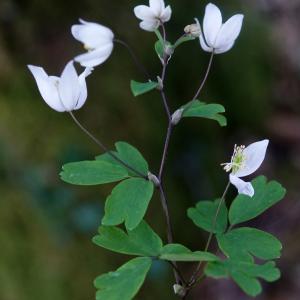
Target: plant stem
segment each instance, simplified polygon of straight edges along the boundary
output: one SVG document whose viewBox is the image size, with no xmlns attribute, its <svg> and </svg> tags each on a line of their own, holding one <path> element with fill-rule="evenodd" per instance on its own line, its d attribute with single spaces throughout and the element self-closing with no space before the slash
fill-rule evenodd
<svg viewBox="0 0 300 300">
<path fill-rule="evenodd" d="M 212 225 L 212 229 L 210 233 L 206 244 L 204 250 L 204 252 L 207 252 L 209 249 L 214 233 L 217 221 L 218 216 L 222 206 L 225 200 L 226 195 L 230 186 L 230 182 L 229 181 L 224 191 L 218 206 L 213 221 Z M 197 280 L 197 277 L 201 268 L 202 264 L 202 260 L 198 265 L 189 282 L 189 286 L 192 287 Z"/>
<path fill-rule="evenodd" d="M 118 43 L 124 46 L 129 52 L 132 57 L 133 60 L 140 72 L 144 75 L 146 80 L 149 80 L 151 77 L 148 72 L 144 65 L 141 63 L 137 57 L 137 56 L 130 46 L 124 41 L 119 39 L 114 39 L 114 42 Z"/>
<path fill-rule="evenodd" d="M 167 239 L 169 244 L 172 243 L 173 243 L 173 231 L 170 219 L 169 209 L 168 207 L 168 203 L 162 183 L 161 185 L 160 183 L 159 188 L 160 193 L 162 200 L 162 206 L 164 213 L 166 217 L 167 225 Z"/>
<path fill-rule="evenodd" d="M 134 168 L 121 159 L 119 158 L 112 152 L 98 139 L 84 127 L 71 111 L 69 113 L 73 120 L 80 129 L 88 136 L 105 152 L 109 154 L 112 158 L 125 167 L 133 172 L 140 177 L 144 178 L 144 179 L 148 180 L 148 177 L 144 174 Z"/>
<path fill-rule="evenodd" d="M 160 166 L 159 175 L 159 181 L 161 181 L 163 176 L 164 169 L 167 157 L 168 147 L 169 149 L 170 139 L 172 134 L 173 128 L 173 126 L 170 120 L 169 122 L 167 132 L 165 140 L 163 153 Z"/>
<path fill-rule="evenodd" d="M 214 55 L 214 52 L 212 52 L 210 58 L 208 66 L 204 77 L 197 91 L 192 100 L 192 101 L 197 99 L 201 92 L 206 82 L 211 69 Z"/>
<path fill-rule="evenodd" d="M 168 126 L 167 133 L 165 139 L 163 152 L 160 165 L 158 178 L 159 180 L 159 186 L 158 186 L 160 193 L 161 204 L 166 218 L 167 228 L 167 239 L 169 244 L 173 243 L 173 231 L 171 221 L 168 204 L 162 181 L 163 179 L 163 172 L 166 161 L 167 154 L 171 135 L 173 127 L 171 121 L 172 118 L 171 113 L 167 99 L 164 89 L 164 83 L 166 74 L 167 66 L 167 56 L 164 52 L 164 56 L 162 62 L 163 65 L 160 79 L 162 84 L 160 92 L 164 107 L 167 115 L 168 121 Z M 175 279 L 177 284 L 186 283 L 180 272 L 176 263 L 177 262 L 173 262 L 172 267 L 173 265 L 173 270 Z M 163 24 L 162 23 L 163 38 L 164 46 L 166 41 L 166 32 Z"/>
</svg>

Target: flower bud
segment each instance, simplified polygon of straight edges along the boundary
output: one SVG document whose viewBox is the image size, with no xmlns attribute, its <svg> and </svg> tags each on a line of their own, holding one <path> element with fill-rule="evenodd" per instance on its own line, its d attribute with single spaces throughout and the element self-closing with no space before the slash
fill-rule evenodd
<svg viewBox="0 0 300 300">
<path fill-rule="evenodd" d="M 165 44 L 164 52 L 168 57 L 173 55 L 174 51 L 174 49 L 172 45 L 168 44 L 166 46 Z"/>
<path fill-rule="evenodd" d="M 201 28 L 199 23 L 195 23 L 195 24 L 188 25 L 184 28 L 184 32 L 189 35 L 196 38 L 200 36 L 201 34 Z"/>
<path fill-rule="evenodd" d="M 179 108 L 181 109 L 176 110 L 173 114 L 171 119 L 172 125 L 177 125 L 180 121 L 181 120 L 184 109 L 183 108 Z"/>
<path fill-rule="evenodd" d="M 162 91 L 164 87 L 162 79 L 158 76 L 157 75 L 157 80 L 158 84 L 157 89 L 161 91 L 161 89 Z"/>
<path fill-rule="evenodd" d="M 174 293 L 179 296 L 182 297 L 184 297 L 186 295 L 186 291 L 184 287 L 178 284 L 174 284 L 173 287 Z"/>
<path fill-rule="evenodd" d="M 158 176 L 156 176 L 150 172 L 148 172 L 148 177 L 149 181 L 150 181 L 157 187 L 161 186 L 160 185 L 160 182 L 158 178 L 156 177 Z"/>
</svg>

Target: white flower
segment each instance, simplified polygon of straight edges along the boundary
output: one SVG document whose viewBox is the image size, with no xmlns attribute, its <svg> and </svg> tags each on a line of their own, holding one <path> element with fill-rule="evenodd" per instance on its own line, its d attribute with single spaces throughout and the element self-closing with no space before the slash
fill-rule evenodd
<svg viewBox="0 0 300 300">
<path fill-rule="evenodd" d="M 219 54 L 229 51 L 233 46 L 240 33 L 242 27 L 244 15 L 240 14 L 235 15 L 223 24 L 222 23 L 222 16 L 221 12 L 217 6 L 211 3 L 209 3 L 206 8 L 203 24 L 203 34 L 200 35 L 200 43 L 203 50 L 209 52 L 213 52 Z"/>
<path fill-rule="evenodd" d="M 95 23 L 89 22 L 79 19 L 81 24 L 74 25 L 71 27 L 71 31 L 74 38 L 83 43 L 85 49 L 89 51 L 84 54 L 79 55 L 74 58 L 75 61 L 79 62 L 82 66 L 87 67 L 94 67 L 101 64 L 106 61 L 111 54 L 113 49 L 113 45 L 114 35 L 112 31 L 108 28 L 102 25 Z"/>
<path fill-rule="evenodd" d="M 230 163 L 222 164 L 227 172 L 231 171 L 230 178 L 230 182 L 238 189 L 238 193 L 247 195 L 251 197 L 254 195 L 254 190 L 252 185 L 250 182 L 246 182 L 239 178 L 247 176 L 255 172 L 259 168 L 263 161 L 265 157 L 266 151 L 270 140 L 263 140 L 251 144 L 247 147 L 243 146 L 237 146 L 235 145 L 233 154 Z"/>
<path fill-rule="evenodd" d="M 141 23 L 140 21 L 140 26 L 143 30 L 150 31 L 154 31 L 159 27 L 161 23 L 164 23 L 169 21 L 171 17 L 172 11 L 170 6 L 165 7 L 165 5 L 164 0 L 149 0 L 149 6 L 143 5 L 136 6 L 134 9 L 135 16 L 141 20 L 143 21 Z"/>
<path fill-rule="evenodd" d="M 42 97 L 47 104 L 53 109 L 59 112 L 71 111 L 80 109 L 84 104 L 87 98 L 87 88 L 85 79 L 91 72 L 92 68 L 86 68 L 84 72 L 79 76 L 78 76 L 76 71 L 74 67 L 73 61 L 70 61 L 65 67 L 60 77 L 54 76 L 48 76 L 42 67 L 28 65 L 28 67 L 35 79 L 39 90 Z"/>
</svg>

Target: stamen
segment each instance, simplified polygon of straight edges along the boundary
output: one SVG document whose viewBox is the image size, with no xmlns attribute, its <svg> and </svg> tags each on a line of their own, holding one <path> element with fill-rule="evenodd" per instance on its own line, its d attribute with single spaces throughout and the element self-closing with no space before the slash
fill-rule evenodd
<svg viewBox="0 0 300 300">
<path fill-rule="evenodd" d="M 245 146 L 243 145 L 239 146 L 235 145 L 234 148 L 233 155 L 232 153 L 231 161 L 228 163 L 222 163 L 221 166 L 224 166 L 224 170 L 227 172 L 233 171 L 231 172 L 234 173 L 235 173 L 242 168 L 243 168 L 245 161 L 245 156 L 243 152 L 245 148 Z"/>
</svg>

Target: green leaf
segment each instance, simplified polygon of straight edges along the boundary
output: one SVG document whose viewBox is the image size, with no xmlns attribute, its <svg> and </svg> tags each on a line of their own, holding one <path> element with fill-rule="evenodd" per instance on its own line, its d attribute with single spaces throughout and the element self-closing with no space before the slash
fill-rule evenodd
<svg viewBox="0 0 300 300">
<path fill-rule="evenodd" d="M 216 278 L 227 277 L 231 277 L 244 292 L 248 295 L 254 297 L 261 293 L 262 290 L 261 285 L 257 278 L 263 279 L 269 282 L 272 282 L 280 278 L 280 271 L 275 266 L 275 262 L 268 262 L 262 265 L 258 265 L 252 262 L 242 262 L 229 259 L 224 261 L 209 262 L 205 269 L 205 274 L 210 277 Z"/>
<path fill-rule="evenodd" d="M 222 115 L 219 113 L 224 113 L 225 109 L 222 105 L 218 104 L 207 104 L 198 100 L 195 100 L 191 102 L 182 107 L 184 110 L 182 116 L 185 117 L 200 117 L 215 120 L 219 123 L 220 126 L 226 126 L 227 122 L 226 118 Z"/>
<path fill-rule="evenodd" d="M 131 90 L 134 96 L 136 97 L 149 92 L 150 91 L 151 91 L 158 87 L 158 82 L 151 81 L 144 83 L 139 82 L 132 80 L 131 79 L 130 87 L 131 85 Z"/>
<path fill-rule="evenodd" d="M 281 254 L 282 246 L 279 240 L 272 235 L 268 233 L 254 228 L 243 227 L 241 228 L 235 229 L 223 235 L 218 235 L 217 238 L 219 246 L 222 251 L 226 256 L 236 260 L 243 261 L 253 261 L 252 255 L 258 258 L 266 260 L 279 258 Z"/>
<path fill-rule="evenodd" d="M 127 164 L 146 176 L 148 172 L 149 168 L 147 162 L 142 155 L 136 148 L 129 144 L 125 142 L 117 142 L 115 145 L 117 151 L 112 151 L 112 153 Z M 113 164 L 119 165 L 121 167 L 126 169 L 131 176 L 136 176 L 137 174 L 123 165 L 117 161 L 107 153 L 97 156 L 96 159 L 98 161 L 104 161 L 109 162 Z"/>
<path fill-rule="evenodd" d="M 129 144 L 124 142 L 117 142 L 115 145 L 120 158 L 127 163 L 132 167 L 137 170 L 141 173 L 147 175 L 149 169 L 148 164 L 147 162 L 139 151 L 135 148 Z M 132 171 L 129 170 L 129 174 L 135 175 L 137 175 L 134 173 L 132 174 Z"/>
<path fill-rule="evenodd" d="M 194 262 L 197 261 L 214 261 L 219 260 L 219 258 L 213 254 L 208 252 L 198 251 L 193 252 L 184 246 L 179 244 L 169 244 L 165 246 L 164 246 L 161 251 L 161 255 L 159 257 L 160 259 L 170 261 Z"/>
<path fill-rule="evenodd" d="M 144 220 L 134 229 L 126 233 L 121 229 L 117 227 L 105 226 L 101 226 L 99 229 L 99 234 L 93 238 L 93 242 L 97 245 L 112 251 L 124 254 L 154 257 L 159 256 L 162 248 L 162 242 L 160 238 L 151 228 Z"/>
<path fill-rule="evenodd" d="M 215 220 L 216 213 L 221 199 L 218 199 L 214 201 L 199 201 L 195 208 L 189 208 L 187 213 L 189 218 L 193 221 L 195 225 L 209 232 L 218 233 L 222 233 L 226 230 L 227 226 L 227 218 L 228 212 L 225 203 L 222 204 L 216 221 Z M 214 222 L 215 224 L 214 229 L 213 226 Z"/>
<path fill-rule="evenodd" d="M 102 220 L 102 224 L 107 226 L 111 226 L 118 225 L 125 221 L 125 227 L 129 230 L 133 230 L 142 220 L 146 212 L 149 203 L 152 197 L 154 188 L 153 183 L 149 181 L 145 180 L 141 178 L 130 178 L 118 184 L 112 191 L 111 195 L 107 199 L 105 205 L 105 214 Z"/>
<path fill-rule="evenodd" d="M 143 257 L 139 257 L 131 260 L 116 270 L 116 271 L 107 273 L 100 276 L 95 279 L 94 284 L 98 290 L 96 294 L 96 300 L 131 300 L 138 292 L 141 287 L 150 268 L 153 261 L 149 258 Z"/>
<path fill-rule="evenodd" d="M 234 200 L 230 208 L 229 215 L 230 224 L 234 225 L 250 220 L 256 217 L 281 200 L 285 196 L 286 191 L 278 182 L 274 181 L 267 182 L 267 179 L 263 176 L 259 176 L 252 181 L 252 183 L 255 193 L 252 198 L 248 196 L 240 194 Z"/>
<path fill-rule="evenodd" d="M 95 185 L 109 183 L 119 181 L 124 179 L 129 176 L 127 170 L 117 165 L 108 162 L 102 161 L 80 161 L 82 162 L 77 162 L 65 164 L 62 168 L 62 172 L 60 174 L 62 180 L 68 183 L 79 185 Z"/>
<path fill-rule="evenodd" d="M 229 277 L 229 274 L 225 264 L 224 261 L 218 260 L 220 261 L 210 262 L 208 263 L 205 268 L 205 274 L 209 277 L 211 277 L 217 279 L 221 278 L 225 278 Z"/>
</svg>

